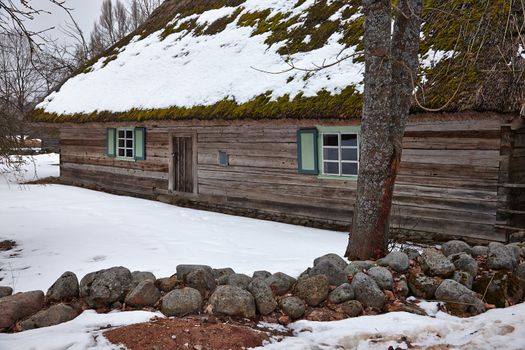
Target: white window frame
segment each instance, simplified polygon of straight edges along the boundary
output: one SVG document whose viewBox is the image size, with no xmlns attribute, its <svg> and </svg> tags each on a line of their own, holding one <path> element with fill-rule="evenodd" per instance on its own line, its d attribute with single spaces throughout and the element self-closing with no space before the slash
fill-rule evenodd
<svg viewBox="0 0 525 350">
<path fill-rule="evenodd" d="M 360 140 L 359 133 L 353 132 L 323 132 L 321 135 L 321 150 L 320 154 L 321 160 L 321 175 L 331 176 L 348 177 L 357 176 L 359 172 L 360 151 Z M 357 149 L 357 160 L 353 161 L 347 160 L 342 159 L 342 149 Z M 355 135 L 357 141 L 356 146 L 342 146 L 342 135 Z M 357 174 L 342 174 L 342 165 L 345 163 L 351 163 L 357 165 Z M 338 146 L 324 146 L 324 135 L 338 135 Z M 338 160 L 324 160 L 324 149 L 338 149 Z M 339 173 L 329 173 L 325 172 L 325 163 L 338 163 Z"/>
<path fill-rule="evenodd" d="M 133 160 L 135 160 L 135 135 L 134 128 L 117 128 L 116 131 L 116 157 L 120 159 Z M 132 145 L 130 149 L 130 147 L 126 147 L 126 141 L 131 140 L 125 136 L 128 131 L 131 131 L 132 135 L 131 139 L 132 141 Z M 120 140 L 124 140 L 124 147 L 120 147 L 119 142 Z M 124 133 L 124 138 L 120 138 L 119 134 L 122 130 Z M 132 154 L 131 156 L 127 156 L 127 150 L 128 150 L 131 149 Z M 123 149 L 124 151 L 124 156 L 119 155 L 119 151 Z"/>
</svg>

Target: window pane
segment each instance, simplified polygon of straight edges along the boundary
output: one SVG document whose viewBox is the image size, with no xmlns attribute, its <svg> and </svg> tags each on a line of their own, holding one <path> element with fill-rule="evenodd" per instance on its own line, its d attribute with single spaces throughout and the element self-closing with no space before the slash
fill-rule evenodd
<svg viewBox="0 0 525 350">
<path fill-rule="evenodd" d="M 339 163 L 333 162 L 324 162 L 324 173 L 327 174 L 334 174 L 339 175 Z"/>
<path fill-rule="evenodd" d="M 342 163 L 342 175 L 357 175 L 358 170 L 357 163 Z"/>
<path fill-rule="evenodd" d="M 323 159 L 326 160 L 339 160 L 339 149 L 335 148 L 324 148 L 323 151 Z"/>
<path fill-rule="evenodd" d="M 126 142 L 122 139 L 119 139 L 118 142 L 118 147 L 124 147 L 125 143 Z"/>
<path fill-rule="evenodd" d="M 133 131 L 131 130 L 127 130 L 126 133 L 126 138 L 127 138 L 131 139 L 133 136 Z"/>
<path fill-rule="evenodd" d="M 346 160 L 357 161 L 357 149 L 342 149 L 342 160 Z"/>
<path fill-rule="evenodd" d="M 342 146 L 357 146 L 357 135 L 355 134 L 342 134 L 341 136 L 341 140 Z"/>
<path fill-rule="evenodd" d="M 118 138 L 124 138 L 124 137 L 125 134 L 123 130 L 119 130 L 118 133 Z"/>
<path fill-rule="evenodd" d="M 118 152 L 118 156 L 122 157 L 125 156 L 125 150 L 123 149 L 119 149 Z"/>
<path fill-rule="evenodd" d="M 126 157 L 133 157 L 133 150 L 129 149 L 127 149 L 126 152 Z"/>
<path fill-rule="evenodd" d="M 133 146 L 133 140 L 126 140 L 126 147 L 128 148 L 132 148 Z"/>
<path fill-rule="evenodd" d="M 323 136 L 323 145 L 326 146 L 339 146 L 339 142 L 338 140 L 339 138 L 337 134 L 326 134 L 324 135 Z"/>
</svg>

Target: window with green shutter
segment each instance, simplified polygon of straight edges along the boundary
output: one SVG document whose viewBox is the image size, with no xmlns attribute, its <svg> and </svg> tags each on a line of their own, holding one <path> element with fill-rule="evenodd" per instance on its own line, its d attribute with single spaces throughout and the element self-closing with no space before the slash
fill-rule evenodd
<svg viewBox="0 0 525 350">
<path fill-rule="evenodd" d="M 146 129 L 142 127 L 138 127 L 134 129 L 134 156 L 135 160 L 142 160 L 146 159 L 145 149 L 145 145 Z"/>
<path fill-rule="evenodd" d="M 311 174 L 316 175 L 319 173 L 318 160 L 318 132 L 316 128 L 304 128 L 297 131 L 297 139 L 298 161 L 298 172 L 304 174 Z"/>
<path fill-rule="evenodd" d="M 123 128 L 107 128 L 107 155 L 110 157 L 115 157 L 124 160 L 142 160 L 146 159 L 146 152 L 145 148 L 146 140 L 146 129 L 142 127 L 132 128 L 134 127 L 127 127 Z"/>
<path fill-rule="evenodd" d="M 107 156 L 112 157 L 116 157 L 116 129 L 114 128 L 108 128 L 107 131 L 107 139 L 106 152 Z"/>
</svg>

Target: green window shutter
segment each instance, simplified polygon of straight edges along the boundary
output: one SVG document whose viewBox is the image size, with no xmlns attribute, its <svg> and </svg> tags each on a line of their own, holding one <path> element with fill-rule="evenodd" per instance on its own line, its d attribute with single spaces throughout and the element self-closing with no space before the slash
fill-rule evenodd
<svg viewBox="0 0 525 350">
<path fill-rule="evenodd" d="M 107 131 L 107 139 L 106 152 L 107 156 L 112 157 L 116 157 L 116 129 L 114 128 L 108 128 Z"/>
<path fill-rule="evenodd" d="M 138 127 L 134 129 L 134 156 L 135 160 L 145 160 L 146 158 L 145 143 L 146 145 L 146 128 L 142 127 Z"/>
<path fill-rule="evenodd" d="M 304 174 L 311 174 L 316 175 L 319 173 L 318 164 L 318 132 L 316 128 L 304 128 L 297 131 L 297 139 L 298 161 L 298 172 Z"/>
</svg>

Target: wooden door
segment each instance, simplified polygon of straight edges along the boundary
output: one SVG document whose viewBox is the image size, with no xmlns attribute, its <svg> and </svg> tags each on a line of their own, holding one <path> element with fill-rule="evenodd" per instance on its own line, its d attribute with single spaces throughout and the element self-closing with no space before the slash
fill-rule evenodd
<svg viewBox="0 0 525 350">
<path fill-rule="evenodd" d="M 179 192 L 186 192 L 190 193 L 194 192 L 194 171 L 193 142 L 192 137 L 188 136 L 182 137 L 173 137 L 173 170 L 172 174 L 173 178 L 173 190 Z"/>
</svg>

